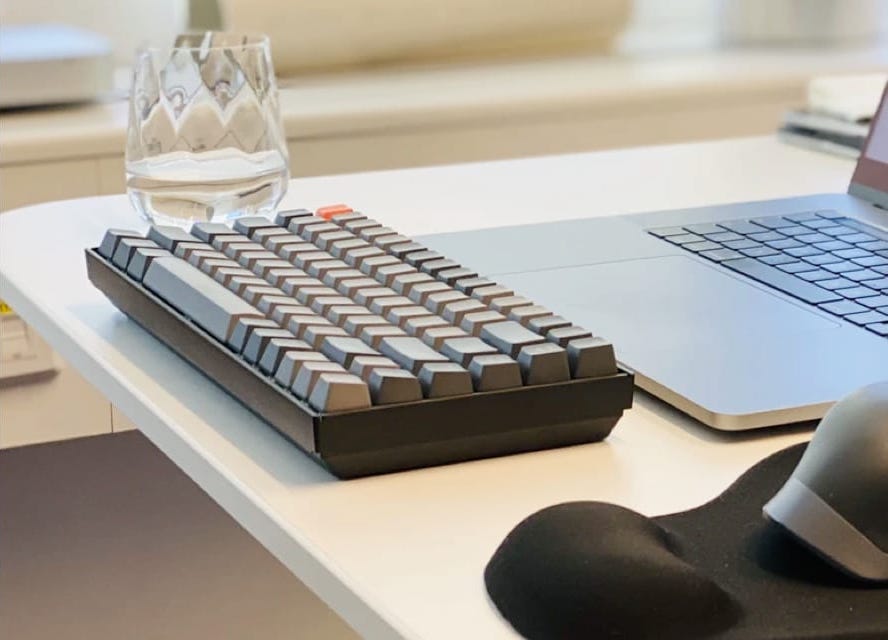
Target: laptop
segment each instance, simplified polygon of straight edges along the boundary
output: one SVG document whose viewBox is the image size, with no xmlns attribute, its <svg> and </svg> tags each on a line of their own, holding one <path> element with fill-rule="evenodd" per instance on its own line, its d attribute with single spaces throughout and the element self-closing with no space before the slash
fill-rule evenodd
<svg viewBox="0 0 888 640">
<path fill-rule="evenodd" d="M 635 372 L 638 386 L 709 426 L 721 430 L 743 430 L 819 419 L 834 402 L 856 389 L 888 377 L 888 112 L 888 101 L 884 95 L 847 192 L 602 218 L 583 219 L 428 236 L 423 241 L 437 250 L 519 290 L 522 294 L 612 341 L 622 366 Z"/>
</svg>

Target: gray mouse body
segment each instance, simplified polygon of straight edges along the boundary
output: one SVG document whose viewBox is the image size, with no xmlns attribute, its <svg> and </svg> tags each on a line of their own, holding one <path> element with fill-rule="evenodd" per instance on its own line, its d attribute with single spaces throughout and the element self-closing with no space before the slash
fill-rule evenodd
<svg viewBox="0 0 888 640">
<path fill-rule="evenodd" d="M 824 558 L 851 576 L 868 581 L 888 581 L 888 381 L 865 387 L 839 401 L 823 418 L 797 467 L 786 483 L 764 507 L 764 515 L 783 527 Z"/>
</svg>

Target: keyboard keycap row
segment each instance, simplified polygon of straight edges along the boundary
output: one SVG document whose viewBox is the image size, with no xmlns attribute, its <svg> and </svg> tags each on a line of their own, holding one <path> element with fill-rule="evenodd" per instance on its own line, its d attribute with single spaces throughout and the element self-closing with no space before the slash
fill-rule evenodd
<svg viewBox="0 0 888 640">
<path fill-rule="evenodd" d="M 129 231 L 109 230 L 97 251 L 263 373 L 321 412 L 334 412 L 366 408 L 374 404 L 388 404 L 610 375 L 617 372 L 611 344 L 488 279 L 359 214 L 341 207 L 331 221 L 302 210 L 280 214 L 275 222 L 264 218 L 240 218 L 233 228 L 215 223 L 195 223 L 190 233 L 180 228 L 156 226 L 144 237 Z"/>
</svg>

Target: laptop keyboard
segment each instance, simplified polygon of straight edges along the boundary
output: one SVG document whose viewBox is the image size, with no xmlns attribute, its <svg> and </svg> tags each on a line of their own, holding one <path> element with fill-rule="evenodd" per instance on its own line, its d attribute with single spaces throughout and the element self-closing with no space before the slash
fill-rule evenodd
<svg viewBox="0 0 888 640">
<path fill-rule="evenodd" d="M 883 337 L 888 337 L 888 232 L 830 210 L 796 214 L 648 229 L 651 234 L 697 255 L 810 304 Z"/>
</svg>

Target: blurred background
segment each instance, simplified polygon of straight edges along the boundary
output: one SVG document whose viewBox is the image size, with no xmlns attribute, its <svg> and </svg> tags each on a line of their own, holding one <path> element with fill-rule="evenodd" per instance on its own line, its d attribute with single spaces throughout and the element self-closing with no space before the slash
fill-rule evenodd
<svg viewBox="0 0 888 640">
<path fill-rule="evenodd" d="M 125 192 L 124 154 L 131 61 L 140 45 L 168 46 L 182 31 L 214 29 L 267 33 L 271 39 L 292 176 L 296 177 L 775 134 L 779 130 L 786 141 L 854 157 L 888 71 L 888 2 L 873 0 L 327 0 L 0 0 L 0 230 L 3 211 L 51 200 Z M 53 352 L 10 308 L 0 301 L 0 449 L 133 429 L 131 422 Z M 113 590 L 131 590 L 134 603 L 150 586 L 162 604 L 180 596 L 193 610 L 163 614 L 174 638 L 178 637 L 255 637 L 255 618 L 264 617 L 263 638 L 286 637 L 305 610 L 316 625 L 312 638 L 352 638 L 348 628 L 244 533 L 218 554 L 253 558 L 244 563 L 271 594 L 260 609 L 226 621 L 228 635 L 202 625 L 190 596 L 206 582 L 249 605 L 238 581 L 176 578 L 186 568 L 159 560 Z M 79 637 L 76 629 L 52 632 L 34 622 L 44 617 L 43 589 L 54 588 L 54 577 L 48 572 L 43 584 L 6 593 L 8 637 Z M 82 637 L 133 637 L 134 623 L 151 637 L 151 611 L 139 608 L 96 616 L 106 632 Z M 194 507 L 182 502 L 182 513 L 205 513 L 206 531 L 237 527 L 196 490 Z M 73 611 L 98 592 L 77 590 L 57 594 Z M 201 613 L 219 622 L 218 602 L 205 602 Z M 105 585 L 116 585 L 113 562 L 103 569 Z M 139 513 L 117 510 L 121 518 L 151 517 L 147 507 Z M 7 480 L 8 497 L 21 496 L 18 481 Z M 119 480 L 111 479 L 90 489 L 112 488 Z M 171 477 L 179 472 L 168 466 L 157 472 Z M 96 518 L 111 517 L 98 508 Z"/>
</svg>

